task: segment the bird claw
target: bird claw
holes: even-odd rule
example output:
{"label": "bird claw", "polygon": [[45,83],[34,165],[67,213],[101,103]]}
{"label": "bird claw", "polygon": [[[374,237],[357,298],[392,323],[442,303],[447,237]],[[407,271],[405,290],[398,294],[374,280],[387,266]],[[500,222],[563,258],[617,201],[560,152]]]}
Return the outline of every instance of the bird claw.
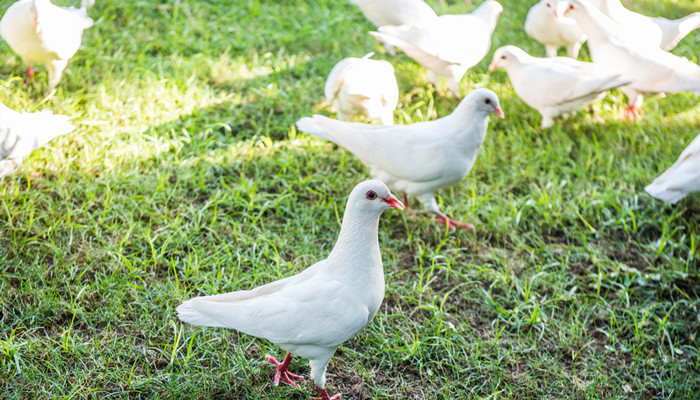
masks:
{"label": "bird claw", "polygon": [[274,382],[275,386],[279,385],[280,380],[283,379],[285,382],[294,387],[299,387],[292,379],[300,379],[304,376],[294,374],[288,371],[288,367],[292,358],[292,356],[289,352],[282,363],[278,362],[273,356],[267,355],[266,357],[268,361],[274,364],[277,368],[277,372],[274,377]]}
{"label": "bird claw", "polygon": [[341,395],[340,393],[335,394],[334,396],[330,397],[329,396],[326,390],[321,388],[317,387],[317,391],[318,390],[321,397],[315,398],[310,399],[313,400],[336,400],[340,399]]}
{"label": "bird claw", "polygon": [[624,115],[627,120],[631,122],[642,119],[641,114],[642,116],[642,111],[640,108],[633,105],[629,105],[625,110]]}
{"label": "bird claw", "polygon": [[439,217],[433,221],[436,222],[446,224],[451,231],[454,231],[457,227],[465,229],[474,229],[473,225],[469,223],[465,223],[453,220],[449,218],[445,215],[440,213],[435,214]]}

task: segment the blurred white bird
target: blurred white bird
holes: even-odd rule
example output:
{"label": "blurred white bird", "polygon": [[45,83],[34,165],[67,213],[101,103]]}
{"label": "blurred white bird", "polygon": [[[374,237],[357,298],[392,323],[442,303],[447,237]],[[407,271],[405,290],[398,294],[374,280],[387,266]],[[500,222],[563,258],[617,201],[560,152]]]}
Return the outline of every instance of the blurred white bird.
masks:
{"label": "blurred white bird", "polygon": [[667,202],[674,204],[692,192],[700,191],[700,135],[698,135],[684,150],[674,164],[644,189],[652,196]]}
{"label": "blurred white bird", "polygon": [[369,167],[372,176],[383,181],[394,190],[404,192],[404,202],[407,194],[416,195],[426,209],[438,216],[438,221],[448,225],[451,230],[456,227],[473,228],[471,224],[451,220],[441,212],[433,195],[434,191],[455,184],[468,174],[475,162],[485,138],[490,113],[495,113],[503,118],[499,100],[495,93],[487,89],[476,89],[468,94],[450,115],[436,120],[403,125],[383,126],[339,121],[319,115],[301,118],[296,124],[299,130],[333,142],[350,151]]}
{"label": "blurred white bird", "polygon": [[649,17],[629,10],[623,6],[619,0],[599,0],[598,8],[611,19],[621,25],[635,36],[637,40],[646,44],[652,44],[657,46],[664,50],[668,51],[672,49],[687,35],[694,30],[700,27],[700,11],[690,14],[683,18],[672,20],[662,17]]}
{"label": "blurred white bird", "polygon": [[20,113],[13,110],[0,103],[0,178],[8,175],[15,171],[22,163],[24,158],[28,156],[32,151],[44,145],[53,139],[74,130],[74,126],[69,123],[69,117],[62,115],[53,115],[49,110],[35,113]]}
{"label": "blurred white bird", "polygon": [[685,58],[676,56],[659,48],[655,45],[639,41],[635,34],[613,21],[587,0],[571,0],[565,14],[576,20],[588,37],[588,45],[593,62],[620,71],[625,79],[629,79],[631,83],[619,88],[628,98],[628,105],[624,116],[630,120],[641,119],[641,106],[644,95],[663,93],[674,93],[683,91],[700,92],[700,67]]}
{"label": "blurred white bird", "polygon": [[392,64],[384,60],[373,60],[369,58],[375,53],[370,53],[362,58],[349,57],[342,60],[333,67],[325,84],[324,90],[327,101],[331,103],[335,109],[340,120],[349,121],[353,115],[362,114],[371,119],[386,125],[393,125],[393,112],[397,106],[400,95]]}
{"label": "blurred white bird", "polygon": [[459,85],[460,81],[468,69],[477,64],[487,53],[491,44],[491,37],[503,8],[499,3],[493,0],[487,0],[470,14],[454,15],[442,15],[426,26],[403,25],[399,26],[383,26],[379,28],[379,32],[369,32],[380,42],[390,44],[400,49],[417,62],[429,70],[429,81],[437,86],[437,78],[443,76],[447,78],[450,91],[459,99]]}
{"label": "blurred white bird", "polygon": [[87,9],[93,2],[84,0],[81,9],[59,7],[53,4],[48,0],[20,0],[10,6],[0,21],[0,35],[5,40],[15,53],[19,55],[27,66],[27,84],[31,79],[36,70],[31,67],[31,63],[44,63],[48,71],[48,93],[51,93],[59,82],[70,58],[74,56],[81,44],[83,31],[93,25],[92,19],[87,16]]}
{"label": "blurred white bird", "polygon": [[622,78],[620,73],[607,67],[588,62],[584,62],[565,57],[537,58],[531,56],[521,49],[515,46],[503,46],[495,51],[492,62],[489,67],[490,72],[501,66],[505,69],[515,91],[524,102],[538,111],[542,117],[542,128],[552,127],[553,118],[586,107],[595,101],[603,98],[608,90],[630,83],[630,81]]}
{"label": "blurred white bird", "polygon": [[403,209],[403,205],[382,182],[375,180],[360,182],[350,193],[337,242],[328,257],[297,274],[250,290],[243,290],[219,295],[193,298],[177,307],[178,317],[183,321],[196,325],[235,329],[247,334],[269,340],[288,352],[283,363],[268,355],[268,360],[278,367],[274,382],[278,385],[280,378],[294,386],[298,386],[291,380],[300,377],[287,371],[293,354],[309,359],[312,378],[323,400],[339,399],[339,393],[330,398],[325,388],[325,374],[328,363],[339,345],[354,336],[370,322],[378,310],[384,296],[384,274],[378,239],[378,221],[383,211],[389,208]]}
{"label": "blurred white bird", "polygon": [[[358,6],[368,20],[378,27],[389,25],[403,25],[424,26],[436,19],[437,16],[433,9],[423,0],[350,0],[350,2]],[[384,44],[387,51],[391,56],[395,56],[395,51],[392,45]]]}
{"label": "blurred white bird", "polygon": [[586,40],[586,36],[578,25],[574,20],[563,15],[568,5],[567,0],[541,0],[530,9],[527,15],[524,27],[527,35],[544,45],[547,57],[556,57],[558,47],[565,47],[568,57],[576,59],[579,51],[582,45]]}

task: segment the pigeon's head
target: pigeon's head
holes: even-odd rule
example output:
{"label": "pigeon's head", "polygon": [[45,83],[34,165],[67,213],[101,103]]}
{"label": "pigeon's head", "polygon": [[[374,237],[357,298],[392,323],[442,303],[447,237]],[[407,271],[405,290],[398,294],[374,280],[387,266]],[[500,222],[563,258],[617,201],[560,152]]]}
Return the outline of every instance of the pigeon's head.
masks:
{"label": "pigeon's head", "polygon": [[473,107],[477,112],[481,112],[487,115],[491,113],[496,113],[499,117],[504,118],[504,114],[501,109],[499,99],[495,92],[484,88],[476,89],[469,93],[462,101],[465,105]]}
{"label": "pigeon's head", "polygon": [[585,0],[567,0],[565,3],[567,4],[566,8],[563,14],[566,17],[570,17],[575,19],[579,14],[585,13],[586,14],[590,12],[590,7],[595,7],[589,2]]}
{"label": "pigeon's head", "polygon": [[493,71],[499,67],[508,70],[510,66],[521,64],[529,55],[516,46],[508,45],[498,48],[495,52],[492,61],[488,67],[489,71]]}
{"label": "pigeon's head", "polygon": [[368,180],[357,184],[352,191],[348,199],[348,206],[356,209],[360,211],[375,211],[379,214],[389,208],[395,208],[403,211],[404,206],[402,202],[397,199],[390,191],[388,187],[380,180]]}
{"label": "pigeon's head", "polygon": [[545,0],[543,2],[547,8],[548,11],[552,13],[555,18],[559,18],[563,17],[569,5],[569,1],[559,0]]}

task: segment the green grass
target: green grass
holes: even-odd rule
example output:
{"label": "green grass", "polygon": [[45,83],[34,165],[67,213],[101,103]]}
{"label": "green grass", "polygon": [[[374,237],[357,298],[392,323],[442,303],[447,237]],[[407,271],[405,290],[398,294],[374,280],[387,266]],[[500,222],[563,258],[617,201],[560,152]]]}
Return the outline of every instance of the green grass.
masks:
{"label": "green grass", "polygon": [[[144,0],[100,1],[89,12],[95,20],[52,99],[41,101],[47,86],[44,68],[25,90],[22,61],[0,43],[0,102],[22,112],[46,109],[71,116],[78,129],[33,153],[18,172],[0,181],[0,391],[4,398],[188,398],[308,399],[314,390],[308,379],[300,389],[272,385],[273,368],[262,356],[284,353],[268,342],[231,331],[182,325],[173,312],[182,299],[248,288],[293,274],[327,255],[336,237],[347,194],[356,183],[369,177],[367,169],[348,152],[295,130],[295,120],[314,113],[333,114],[321,95],[326,75],[340,58],[373,52],[388,58],[367,32],[372,25],[348,1],[184,1],[160,4]],[[500,96],[506,120],[493,120],[474,170],[459,185],[437,192],[446,214],[477,225],[474,231],[447,232],[427,216],[388,211],[381,219],[380,238],[387,283],[385,302],[371,325],[339,349],[329,367],[328,388],[347,399],[578,398],[697,398],[699,390],[700,195],[694,194],[673,207],[651,198],[642,188],[670,165],[698,131],[700,115],[696,96],[686,93],[645,99],[643,122],[631,124],[621,120],[625,96],[615,90],[594,107],[603,124],[583,111],[542,132],[538,114],[516,98],[504,71],[487,72],[491,53],[462,80],[462,94],[478,87],[490,87]],[[396,122],[408,123],[447,115],[457,104],[442,83],[436,92],[426,82],[427,72],[403,54],[391,59],[402,91]],[[497,27],[492,48],[514,43],[537,56],[545,50],[525,35],[521,26],[530,3],[509,1]],[[677,17],[700,9],[700,0],[639,2],[637,10]],[[700,32],[683,40],[674,52],[699,62]],[[430,1],[439,13],[468,11],[460,0],[446,6]],[[308,363],[296,358],[293,370],[308,375]],[[12,1],[0,1],[3,11]]]}

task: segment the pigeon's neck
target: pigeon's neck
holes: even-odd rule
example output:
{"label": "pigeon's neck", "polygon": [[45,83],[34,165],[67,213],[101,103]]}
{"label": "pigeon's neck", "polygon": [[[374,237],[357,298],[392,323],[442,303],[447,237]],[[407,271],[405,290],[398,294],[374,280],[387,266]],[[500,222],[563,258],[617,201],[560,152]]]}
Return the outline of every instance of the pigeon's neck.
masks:
{"label": "pigeon's neck", "polygon": [[612,27],[617,24],[595,7],[592,6],[587,8],[586,12],[582,12],[578,14],[576,21],[589,38],[596,37],[605,37],[617,32]]}
{"label": "pigeon's neck", "polygon": [[359,215],[353,210],[347,209],[343,219],[339,236],[335,245],[328,258],[330,260],[338,260],[339,262],[330,264],[336,265],[340,268],[348,268],[353,270],[353,274],[361,272],[356,270],[357,266],[371,268],[378,264],[381,268],[381,257],[379,249],[378,236],[378,232],[379,214],[374,218],[370,218],[366,215]]}
{"label": "pigeon's neck", "polygon": [[[457,110],[448,116],[455,119],[450,123],[457,124],[461,124],[464,129],[455,130],[457,136],[455,141],[455,145],[474,150],[478,152],[481,145],[484,142],[489,120],[489,114],[479,110],[470,109],[467,107],[461,108],[458,106]],[[460,106],[464,105],[460,103]]]}

